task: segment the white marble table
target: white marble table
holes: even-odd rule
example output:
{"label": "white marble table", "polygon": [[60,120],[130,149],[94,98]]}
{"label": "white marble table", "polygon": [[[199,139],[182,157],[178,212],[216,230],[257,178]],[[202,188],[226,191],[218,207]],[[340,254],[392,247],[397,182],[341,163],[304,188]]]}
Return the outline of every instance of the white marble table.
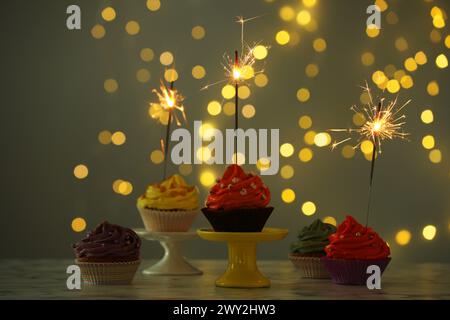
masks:
{"label": "white marble table", "polygon": [[165,276],[144,276],[140,271],[155,261],[144,261],[141,265],[133,284],[129,286],[119,286],[93,287],[83,286],[81,290],[69,291],[66,286],[66,267],[74,262],[69,260],[0,260],[0,299],[450,299],[450,264],[427,263],[415,264],[397,264],[393,262],[388,268],[382,280],[382,290],[376,291],[369,291],[366,287],[334,285],[328,280],[314,280],[302,279],[297,271],[288,260],[284,261],[262,261],[258,263],[260,270],[272,280],[272,287],[259,289],[239,289],[219,288],[214,286],[214,281],[225,271],[226,260],[194,260],[190,262],[205,272],[202,276],[173,277]]}

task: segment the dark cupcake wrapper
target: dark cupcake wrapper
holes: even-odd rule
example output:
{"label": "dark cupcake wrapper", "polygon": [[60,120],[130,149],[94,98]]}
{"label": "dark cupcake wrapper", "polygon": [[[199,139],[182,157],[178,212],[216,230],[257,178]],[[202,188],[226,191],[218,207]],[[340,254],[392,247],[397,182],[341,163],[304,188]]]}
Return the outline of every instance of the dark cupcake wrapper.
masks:
{"label": "dark cupcake wrapper", "polygon": [[263,208],[247,208],[227,210],[211,210],[207,208],[202,208],[201,210],[213,228],[217,232],[261,232],[266,222],[274,209],[273,207],[265,207]]}
{"label": "dark cupcake wrapper", "polygon": [[348,285],[366,285],[367,279],[371,274],[367,274],[367,268],[371,265],[375,265],[379,266],[382,275],[385,270],[391,259],[391,258],[380,259],[372,260],[355,260],[337,259],[333,259],[326,257],[320,259],[322,259],[326,268],[329,272],[331,276],[333,282],[337,284]]}

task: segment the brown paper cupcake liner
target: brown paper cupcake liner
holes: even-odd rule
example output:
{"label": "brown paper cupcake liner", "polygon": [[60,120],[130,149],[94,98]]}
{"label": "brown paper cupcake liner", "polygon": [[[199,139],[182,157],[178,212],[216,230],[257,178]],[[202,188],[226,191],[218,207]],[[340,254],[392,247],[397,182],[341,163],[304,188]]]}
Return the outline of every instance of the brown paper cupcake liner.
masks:
{"label": "brown paper cupcake liner", "polygon": [[329,279],[330,275],[324,264],[323,260],[319,257],[304,256],[289,254],[289,258],[294,265],[296,267],[300,270],[303,278],[322,279]]}
{"label": "brown paper cupcake liner", "polygon": [[143,208],[138,208],[144,224],[146,230],[156,232],[184,232],[188,231],[199,212],[198,209],[194,210],[163,210]]}
{"label": "brown paper cupcake liner", "polygon": [[141,261],[137,260],[138,261],[122,262],[113,262],[109,263],[97,262],[82,262],[76,261],[76,264],[80,267],[82,279],[85,284],[92,285],[115,285],[130,284],[132,281]]}

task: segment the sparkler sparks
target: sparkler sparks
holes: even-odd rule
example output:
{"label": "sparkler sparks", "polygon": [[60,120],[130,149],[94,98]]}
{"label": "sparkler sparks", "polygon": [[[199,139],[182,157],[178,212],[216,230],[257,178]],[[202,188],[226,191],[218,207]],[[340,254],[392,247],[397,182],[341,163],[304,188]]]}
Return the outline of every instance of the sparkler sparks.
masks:
{"label": "sparkler sparks", "polygon": [[170,141],[169,139],[172,119],[175,119],[176,124],[180,127],[181,123],[179,117],[175,111],[179,111],[186,122],[186,117],[183,104],[184,97],[180,94],[174,88],[174,82],[171,82],[169,90],[161,79],[160,84],[160,91],[153,89],[152,92],[156,94],[159,100],[159,104],[151,104],[152,109],[156,107],[158,112],[152,114],[152,118],[158,118],[160,122],[164,122],[162,120],[167,114],[167,123],[165,140],[161,139],[160,141],[162,150],[164,154],[164,160],[163,181],[167,175],[167,171],[168,157],[170,146]]}
{"label": "sparkler sparks", "polygon": [[[223,57],[224,62],[222,64],[225,71],[225,79],[209,84],[201,88],[201,90],[205,90],[212,86],[226,82],[233,84],[240,84],[252,78],[257,74],[264,72],[263,68],[255,70],[256,59],[253,53],[255,48],[261,44],[257,43],[251,46],[244,41],[244,27],[245,23],[261,17],[261,15],[249,18],[237,17],[236,23],[241,24],[241,50],[239,55],[236,50],[234,58],[225,53]],[[266,50],[270,48],[265,45]]]}
{"label": "sparkler sparks", "polygon": [[[387,139],[391,140],[395,138],[405,139],[410,134],[402,132],[406,116],[400,112],[410,103],[411,99],[402,105],[397,105],[397,97],[384,106],[384,98],[380,99],[378,104],[375,105],[369,88],[366,81],[365,87],[362,87],[369,97],[369,102],[362,107],[352,106],[351,110],[356,114],[363,113],[367,120],[360,128],[344,129],[331,129],[330,131],[340,132],[357,133],[359,136],[358,143],[354,148],[360,145],[363,138],[371,140],[373,145],[368,193],[368,201],[366,213],[366,227],[368,226],[372,194],[372,189],[373,185],[376,154],[377,152],[381,153],[381,142]],[[342,143],[350,140],[350,137],[339,142],[332,143],[332,150]]]}
{"label": "sparkler sparks", "polygon": [[[406,116],[400,112],[409,104],[411,100],[409,100],[402,105],[397,105],[397,97],[393,100],[385,104],[385,100],[383,97],[378,104],[374,104],[370,89],[366,82],[366,86],[362,87],[369,97],[369,103],[361,107],[355,105],[350,108],[356,114],[363,114],[367,120],[360,128],[340,129],[332,129],[329,131],[338,132],[357,133],[359,136],[358,141],[354,148],[357,148],[361,143],[363,139],[367,139],[373,142],[380,154],[382,141],[387,139],[391,140],[396,138],[407,139],[408,133],[403,132],[403,126],[406,122],[405,121]],[[345,139],[332,144],[332,149],[335,149],[339,145],[352,139],[351,137]]]}
{"label": "sparkler sparks", "polygon": [[161,79],[159,91],[156,88],[151,91],[156,94],[160,103],[151,103],[151,107],[154,109],[152,113],[152,118],[157,118],[161,121],[167,114],[169,117],[169,121],[171,121],[172,116],[179,127],[181,124],[180,118],[176,111],[181,114],[182,119],[186,122],[186,117],[184,107],[182,103],[185,98],[175,89],[172,87],[168,89]]}

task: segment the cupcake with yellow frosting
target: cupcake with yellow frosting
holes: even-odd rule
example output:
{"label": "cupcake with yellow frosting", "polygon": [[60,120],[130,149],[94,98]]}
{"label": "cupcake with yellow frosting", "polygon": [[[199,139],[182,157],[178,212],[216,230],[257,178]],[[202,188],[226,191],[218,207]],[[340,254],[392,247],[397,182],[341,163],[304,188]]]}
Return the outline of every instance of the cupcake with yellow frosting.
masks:
{"label": "cupcake with yellow frosting", "polygon": [[199,190],[194,186],[189,186],[180,175],[175,174],[160,183],[149,185],[144,195],[140,196],[137,201],[137,207],[143,220],[146,230],[160,232],[184,232],[188,231],[193,221],[199,212]]}

